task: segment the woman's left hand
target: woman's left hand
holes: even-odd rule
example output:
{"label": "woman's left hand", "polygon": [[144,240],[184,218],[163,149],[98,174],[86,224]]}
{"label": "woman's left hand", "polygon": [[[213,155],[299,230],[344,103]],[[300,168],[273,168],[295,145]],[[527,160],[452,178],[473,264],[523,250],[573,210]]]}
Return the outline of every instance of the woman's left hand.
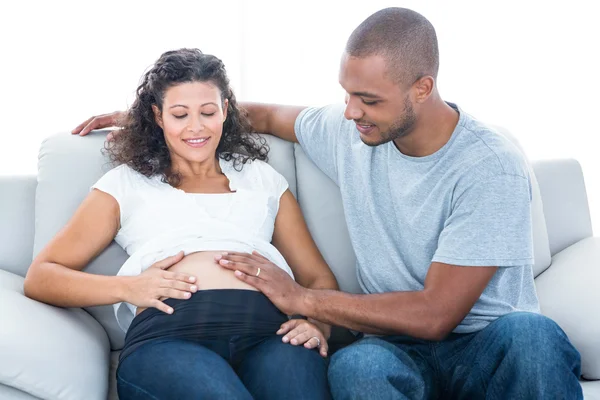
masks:
{"label": "woman's left hand", "polygon": [[[312,322],[302,319],[291,319],[281,325],[280,329],[276,333],[279,335],[286,335],[281,339],[285,343],[289,343],[296,346],[301,345],[308,349],[318,348],[321,356],[327,357],[328,349],[328,344],[327,340],[330,333],[330,329],[328,325],[321,324],[316,321]],[[322,328],[318,328],[317,324],[322,325]]]}

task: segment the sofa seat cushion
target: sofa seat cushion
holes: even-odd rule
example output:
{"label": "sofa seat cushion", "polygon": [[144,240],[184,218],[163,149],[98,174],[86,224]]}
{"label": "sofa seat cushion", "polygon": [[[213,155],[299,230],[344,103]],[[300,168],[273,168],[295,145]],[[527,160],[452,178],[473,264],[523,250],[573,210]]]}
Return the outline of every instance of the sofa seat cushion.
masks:
{"label": "sofa seat cushion", "polygon": [[600,314],[598,310],[600,306],[600,237],[591,237],[580,241],[553,256],[551,266],[535,280],[542,313],[551,318],[559,324],[569,337],[571,341],[581,354],[582,362],[582,374],[584,378],[591,380],[600,379]]}

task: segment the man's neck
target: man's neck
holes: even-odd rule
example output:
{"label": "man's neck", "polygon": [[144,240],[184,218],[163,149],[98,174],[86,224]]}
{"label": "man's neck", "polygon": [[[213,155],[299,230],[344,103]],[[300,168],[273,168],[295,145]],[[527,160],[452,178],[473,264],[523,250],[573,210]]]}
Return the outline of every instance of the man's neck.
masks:
{"label": "man's neck", "polygon": [[459,113],[440,98],[433,100],[432,98],[432,103],[427,105],[427,108],[422,110],[412,132],[405,136],[398,139],[394,140],[395,145],[403,154],[414,157],[422,157],[432,155],[443,147],[450,139],[458,123],[459,117]]}

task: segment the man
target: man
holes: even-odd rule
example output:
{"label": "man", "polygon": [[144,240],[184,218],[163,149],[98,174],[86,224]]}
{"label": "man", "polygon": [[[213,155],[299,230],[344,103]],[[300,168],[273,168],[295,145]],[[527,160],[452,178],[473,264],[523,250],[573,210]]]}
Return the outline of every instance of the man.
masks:
{"label": "man", "polygon": [[[441,98],[436,86],[439,60],[435,29],[422,15],[408,9],[388,8],[371,15],[350,36],[341,63],[339,81],[347,93],[345,107],[309,108],[246,104],[255,129],[299,143],[308,155],[340,188],[350,236],[357,259],[357,276],[365,294],[355,295],[335,291],[311,290],[301,287],[258,254],[224,254],[217,262],[234,271],[239,278],[264,292],[283,312],[302,315],[369,335],[333,355],[329,372],[332,395],[338,399],[391,398],[483,398],[504,399],[583,398],[579,382],[580,356],[556,323],[540,315],[533,279],[533,252],[530,209],[531,189],[526,163],[511,142]],[[114,121],[115,113],[87,121],[73,132],[83,134]],[[293,320],[283,333],[296,329]]]}

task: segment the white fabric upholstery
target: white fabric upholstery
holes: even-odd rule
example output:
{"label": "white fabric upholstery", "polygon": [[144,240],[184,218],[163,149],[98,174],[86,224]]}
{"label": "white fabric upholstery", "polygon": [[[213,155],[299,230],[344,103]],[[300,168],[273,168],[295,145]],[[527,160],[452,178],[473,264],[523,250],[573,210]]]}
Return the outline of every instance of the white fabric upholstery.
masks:
{"label": "white fabric upholstery", "polygon": [[4,364],[0,368],[0,385],[5,385],[43,399],[106,399],[108,384],[108,359],[109,343],[104,331],[97,321],[81,309],[63,309],[51,306],[29,299],[22,294],[23,278],[12,273],[0,270],[0,356]]}
{"label": "white fabric upholstery", "polygon": [[298,201],[311,234],[319,249],[338,281],[341,290],[354,293],[361,293],[360,287],[356,275],[356,259],[350,241],[343,210],[339,188],[324,173],[320,171],[306,155],[299,145],[295,145],[296,166],[298,185]]}
{"label": "white fabric upholstery", "polygon": [[592,228],[587,197],[583,175],[580,165],[576,160],[546,160],[534,163],[533,167],[538,180],[543,201],[550,250],[552,255],[585,238],[592,236]]}
{"label": "white fabric upholstery", "polygon": [[600,379],[600,314],[598,310],[600,305],[600,237],[591,237],[582,240],[555,255],[552,260],[552,266],[535,280],[542,313],[557,322],[567,334],[572,342],[582,355],[582,375],[588,379]]}
{"label": "white fabric upholstery", "polygon": [[595,381],[581,381],[581,385],[583,390],[584,398],[586,400],[600,400],[600,380]]}
{"label": "white fabric upholstery", "polygon": [[21,400],[39,400],[39,398],[31,395],[23,391],[17,389],[13,387],[0,384],[0,399]]}
{"label": "white fabric upholstery", "polygon": [[34,207],[36,184],[36,176],[28,176],[10,177],[0,176],[0,268],[24,277],[32,259],[32,254],[34,231]]}

